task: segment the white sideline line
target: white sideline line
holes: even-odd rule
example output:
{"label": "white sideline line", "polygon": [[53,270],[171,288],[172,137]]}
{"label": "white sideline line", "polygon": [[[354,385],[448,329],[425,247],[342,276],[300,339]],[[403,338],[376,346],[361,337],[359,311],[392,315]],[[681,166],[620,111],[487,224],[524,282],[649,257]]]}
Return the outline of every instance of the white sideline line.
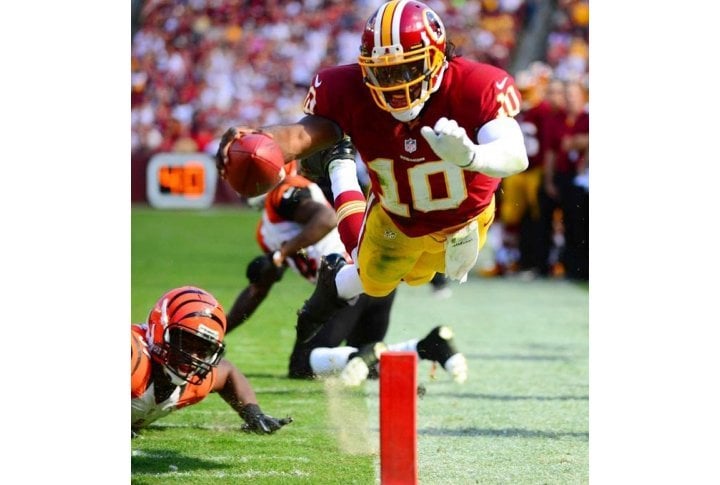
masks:
{"label": "white sideline line", "polygon": [[148,429],[156,428],[160,429],[169,428],[194,429],[199,429],[215,431],[233,431],[242,432],[241,425],[217,425],[195,424],[167,423],[157,424],[153,423]]}
{"label": "white sideline line", "polygon": [[[199,409],[193,408],[192,411],[193,414],[206,415],[229,416],[238,417],[237,413],[229,408],[227,410],[223,409],[219,410],[203,409]],[[299,398],[295,399],[283,399],[283,405],[288,404],[305,404],[310,403],[315,401],[313,399],[305,398]],[[279,413],[270,413],[277,418],[276,414],[281,414]]]}
{"label": "white sideline line", "polygon": [[[178,429],[199,429],[223,432],[238,432],[241,436],[245,434],[240,425],[227,426],[221,425],[205,425],[174,423],[153,423],[147,428],[148,430],[157,429],[167,429],[171,428]],[[296,437],[287,437],[282,440],[295,443],[304,443],[308,442],[308,438]],[[198,440],[204,440],[204,438],[187,435],[183,439],[187,441]],[[143,436],[141,433],[136,440],[142,440]]]}
{"label": "white sideline line", "polygon": [[215,415],[222,416],[237,416],[237,413],[233,411],[229,410],[220,410],[222,411],[217,410],[213,411],[214,410],[207,410],[193,409],[193,414]]}
{"label": "white sideline line", "polygon": [[289,472],[277,471],[273,470],[269,471],[249,470],[245,472],[237,473],[229,473],[216,471],[212,472],[203,471],[199,472],[194,471],[186,472],[170,471],[166,473],[134,473],[132,477],[139,477],[143,476],[154,477],[200,477],[205,478],[209,476],[213,478],[256,478],[273,477],[298,478],[309,477],[310,474],[301,470],[295,469]]}

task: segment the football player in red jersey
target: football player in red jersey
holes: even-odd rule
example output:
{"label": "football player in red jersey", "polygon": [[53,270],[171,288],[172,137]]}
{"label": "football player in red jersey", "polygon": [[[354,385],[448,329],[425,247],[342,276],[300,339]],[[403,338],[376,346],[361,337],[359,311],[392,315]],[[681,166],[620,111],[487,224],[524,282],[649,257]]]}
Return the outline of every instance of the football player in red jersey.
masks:
{"label": "football player in red jersey", "polygon": [[[449,278],[464,281],[474,264],[494,216],[494,193],[502,177],[520,173],[529,164],[520,127],[513,117],[520,111],[520,98],[511,75],[501,69],[456,56],[440,17],[426,5],[417,1],[395,0],[383,4],[368,18],[361,40],[361,53],[357,63],[323,69],[315,76],[304,104],[305,117],[295,123],[261,128],[272,134],[285,153],[286,161],[304,158],[349,136],[370,171],[371,191],[364,214],[364,200],[354,169],[348,171],[347,164],[330,164],[329,169],[341,233],[346,247],[358,246],[354,264],[321,265],[316,289],[298,314],[298,338],[308,341],[331,315],[347,301],[364,292],[371,296],[386,296],[403,281],[414,286],[429,282],[437,272],[444,272]],[[245,127],[226,130],[217,153],[221,176],[231,140],[253,129]]]}
{"label": "football player in red jersey", "polygon": [[223,358],[226,318],[222,307],[211,294],[197,287],[186,286],[167,291],[157,302],[151,311],[145,324],[131,326],[131,429],[133,438],[140,429],[175,410],[200,402],[211,392],[216,392],[245,420],[242,430],[260,433],[272,433],[291,422],[292,418],[277,419],[263,413],[259,407],[255,393],[246,377],[231,363]]}
{"label": "football player in red jersey", "polygon": [[[264,196],[262,216],[258,223],[256,237],[259,246],[265,254],[252,260],[245,271],[249,284],[240,292],[227,315],[228,332],[241,325],[248,319],[265,299],[276,282],[280,280],[286,268],[290,267],[313,284],[322,257],[338,257],[350,261],[336,228],[337,218],[320,184],[326,185],[321,173],[311,173],[317,184],[300,175],[290,175]],[[361,294],[356,304],[341,308],[320,331],[307,342],[296,341],[290,358],[288,374],[290,378],[311,378],[340,373],[342,382],[355,386],[364,380],[375,365],[380,353],[386,349],[416,351],[421,359],[436,361],[448,371],[456,382],[464,382],[467,375],[466,359],[455,347],[451,330],[448,326],[441,332],[435,328],[423,339],[404,342],[387,346],[383,342],[389,326],[390,312],[395,295],[394,291],[380,298]],[[344,139],[333,148],[319,152],[316,156],[333,158],[354,157],[355,151],[349,140]]]}

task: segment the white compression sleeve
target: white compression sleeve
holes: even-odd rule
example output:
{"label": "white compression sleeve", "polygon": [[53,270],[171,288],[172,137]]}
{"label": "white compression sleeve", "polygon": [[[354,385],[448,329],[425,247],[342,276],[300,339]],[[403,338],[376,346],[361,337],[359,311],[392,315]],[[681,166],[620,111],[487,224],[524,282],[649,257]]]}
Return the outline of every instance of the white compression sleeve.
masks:
{"label": "white compression sleeve", "polygon": [[520,126],[514,118],[504,117],[494,119],[482,126],[478,133],[478,145],[474,145],[473,151],[474,155],[470,164],[461,168],[466,170],[479,172],[494,177],[504,177],[518,173],[526,169],[528,165],[528,160],[524,142],[524,138]]}
{"label": "white compression sleeve", "polygon": [[363,193],[359,184],[356,165],[353,160],[341,159],[331,161],[328,168],[333,196],[335,199],[342,193],[348,191],[357,191]]}

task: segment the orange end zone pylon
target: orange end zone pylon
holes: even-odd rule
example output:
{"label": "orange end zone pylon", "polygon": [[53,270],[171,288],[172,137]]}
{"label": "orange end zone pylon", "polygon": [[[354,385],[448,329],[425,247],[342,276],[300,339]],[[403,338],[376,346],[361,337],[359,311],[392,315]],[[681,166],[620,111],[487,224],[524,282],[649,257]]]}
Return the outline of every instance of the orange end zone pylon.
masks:
{"label": "orange end zone pylon", "polygon": [[400,352],[386,351],[380,355],[380,405],[379,409],[380,423],[380,464],[382,485],[417,485],[417,435],[416,431],[417,357],[416,352]]}

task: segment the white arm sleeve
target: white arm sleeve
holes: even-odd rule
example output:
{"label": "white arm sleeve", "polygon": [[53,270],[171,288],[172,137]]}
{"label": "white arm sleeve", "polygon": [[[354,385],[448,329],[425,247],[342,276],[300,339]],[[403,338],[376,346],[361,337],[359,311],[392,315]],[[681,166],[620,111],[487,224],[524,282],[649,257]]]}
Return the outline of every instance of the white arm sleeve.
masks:
{"label": "white arm sleeve", "polygon": [[514,118],[503,117],[494,119],[482,126],[478,133],[478,145],[474,145],[473,150],[474,155],[470,164],[461,168],[466,170],[479,172],[494,177],[505,177],[525,170],[528,166],[528,160],[522,132],[520,126]]}

